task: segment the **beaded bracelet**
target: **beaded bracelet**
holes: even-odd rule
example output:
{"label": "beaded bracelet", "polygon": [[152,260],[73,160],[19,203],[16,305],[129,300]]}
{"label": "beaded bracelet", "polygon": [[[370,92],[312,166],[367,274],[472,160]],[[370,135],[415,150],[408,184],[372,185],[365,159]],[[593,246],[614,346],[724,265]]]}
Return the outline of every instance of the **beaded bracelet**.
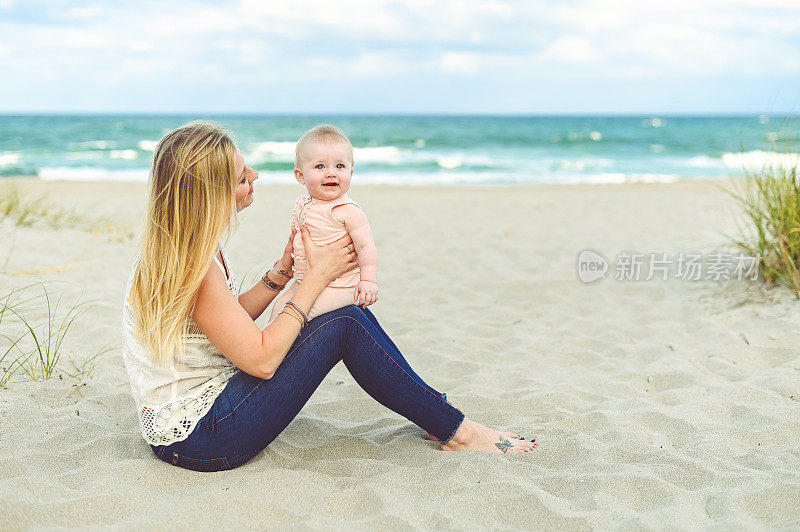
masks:
{"label": "beaded bracelet", "polygon": [[280,292],[286,285],[282,285],[272,282],[268,277],[269,270],[261,279],[262,283],[268,288],[273,291]]}

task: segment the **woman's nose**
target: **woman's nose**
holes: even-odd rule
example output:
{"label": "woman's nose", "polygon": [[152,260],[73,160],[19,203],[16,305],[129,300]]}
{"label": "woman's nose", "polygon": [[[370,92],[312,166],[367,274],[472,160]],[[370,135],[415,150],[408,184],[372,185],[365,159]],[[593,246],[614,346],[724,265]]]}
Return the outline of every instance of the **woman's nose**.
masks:
{"label": "woman's nose", "polygon": [[252,176],[250,181],[251,183],[258,179],[259,175],[257,171],[253,169],[251,169],[251,176]]}

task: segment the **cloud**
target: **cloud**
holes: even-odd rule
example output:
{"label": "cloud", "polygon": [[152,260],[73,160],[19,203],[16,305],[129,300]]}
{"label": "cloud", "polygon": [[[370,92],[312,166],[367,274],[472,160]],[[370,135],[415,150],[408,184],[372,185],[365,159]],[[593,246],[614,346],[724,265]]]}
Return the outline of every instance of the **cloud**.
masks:
{"label": "cloud", "polygon": [[599,59],[599,55],[598,51],[586,38],[575,36],[565,36],[551,43],[543,52],[534,55],[534,59],[543,61],[572,63],[581,62],[591,62]]}
{"label": "cloud", "polygon": [[69,8],[62,12],[61,17],[68,19],[81,19],[85,20],[97,18],[102,12],[102,7],[98,5],[92,5],[94,6],[76,7]]}
{"label": "cloud", "polygon": [[439,66],[444,72],[469,75],[476,75],[480,71],[479,64],[480,55],[475,53],[453,52],[448,52],[443,54],[439,62]]}
{"label": "cloud", "polygon": [[494,97],[534,81],[581,80],[587,87],[599,80],[685,80],[689,84],[700,78],[730,79],[748,76],[754,79],[793,74],[800,62],[800,3],[795,0],[672,1],[582,0],[567,3],[521,0],[393,0],[289,1],[235,0],[213,4],[192,0],[156,3],[122,0],[115,4],[51,2],[48,9],[35,9],[7,0],[0,0],[0,64],[10,82],[0,86],[0,96],[25,93],[23,87],[42,81],[88,93],[96,87],[153,86],[163,91],[178,91],[177,85],[223,87],[243,95],[264,91],[264,86],[292,88],[299,83],[320,83],[330,79],[357,94],[367,82],[393,86],[399,93],[421,81],[444,86],[464,76],[477,83],[495,83]]}

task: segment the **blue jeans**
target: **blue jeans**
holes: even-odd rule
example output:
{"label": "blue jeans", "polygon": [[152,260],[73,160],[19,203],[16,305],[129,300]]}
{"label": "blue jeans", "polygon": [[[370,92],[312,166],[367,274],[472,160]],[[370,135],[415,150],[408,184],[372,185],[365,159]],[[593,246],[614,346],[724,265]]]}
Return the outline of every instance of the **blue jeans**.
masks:
{"label": "blue jeans", "polygon": [[426,384],[412,369],[370,311],[352,305],[322,315],[310,321],[297,338],[271,379],[264,380],[240,371],[231,378],[208,412],[198,423],[187,439],[165,446],[151,446],[158,458],[171,464],[199,471],[216,471],[235,468],[257,455],[280,434],[298,413],[333,367],[341,360],[359,385],[378,402],[410,420],[445,443],[452,438],[464,418],[464,414],[447,401],[446,396]]}

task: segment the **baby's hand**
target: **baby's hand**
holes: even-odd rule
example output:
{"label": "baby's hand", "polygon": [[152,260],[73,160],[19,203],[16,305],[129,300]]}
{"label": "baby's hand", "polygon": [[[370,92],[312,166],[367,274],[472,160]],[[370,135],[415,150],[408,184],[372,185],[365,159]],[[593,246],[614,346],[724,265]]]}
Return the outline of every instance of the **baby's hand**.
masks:
{"label": "baby's hand", "polygon": [[355,290],[354,295],[354,299],[357,305],[365,308],[378,300],[378,288],[377,283],[369,281],[360,281]]}

